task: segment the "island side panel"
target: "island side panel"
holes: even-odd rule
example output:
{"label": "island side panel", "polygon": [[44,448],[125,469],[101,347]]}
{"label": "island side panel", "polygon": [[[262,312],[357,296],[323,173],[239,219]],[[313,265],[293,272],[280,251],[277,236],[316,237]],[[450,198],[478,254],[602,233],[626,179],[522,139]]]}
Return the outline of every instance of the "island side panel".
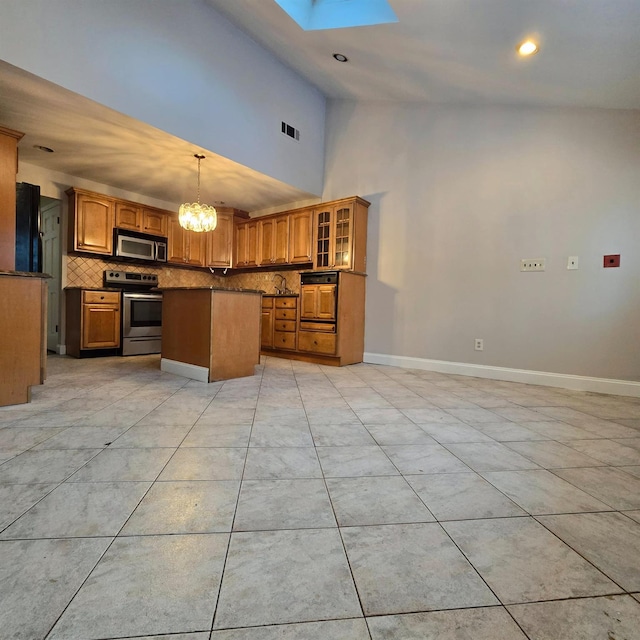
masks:
{"label": "island side panel", "polygon": [[340,276],[340,283],[338,289],[339,300],[338,305],[338,351],[341,366],[363,362],[364,345],[366,276],[347,272],[342,272]]}
{"label": "island side panel", "polygon": [[214,291],[211,322],[212,345],[209,381],[222,380],[255,375],[255,365],[259,364],[260,350],[261,298],[260,293],[245,293],[226,291]]}
{"label": "island side panel", "polygon": [[202,367],[209,368],[210,356],[211,291],[207,289],[199,290],[180,290],[163,290],[162,323],[162,343],[161,352],[162,358],[190,364]]}

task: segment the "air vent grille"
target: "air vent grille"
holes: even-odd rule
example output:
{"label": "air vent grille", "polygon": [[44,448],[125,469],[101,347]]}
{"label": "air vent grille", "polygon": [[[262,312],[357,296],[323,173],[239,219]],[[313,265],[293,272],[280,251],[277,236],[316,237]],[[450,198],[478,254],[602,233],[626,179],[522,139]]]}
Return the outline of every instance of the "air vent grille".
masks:
{"label": "air vent grille", "polygon": [[281,126],[281,133],[297,141],[301,140],[300,139],[300,131],[288,124],[282,121]]}

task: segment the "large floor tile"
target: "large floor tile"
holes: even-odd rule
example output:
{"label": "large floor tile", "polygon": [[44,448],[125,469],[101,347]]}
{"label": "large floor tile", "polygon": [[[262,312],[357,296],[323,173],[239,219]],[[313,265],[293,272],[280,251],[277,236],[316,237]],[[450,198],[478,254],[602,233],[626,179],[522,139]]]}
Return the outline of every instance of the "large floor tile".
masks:
{"label": "large floor tile", "polygon": [[359,424],[312,424],[310,428],[315,446],[346,446],[369,445],[375,445],[376,443],[368,430],[363,425]]}
{"label": "large floor tile", "polygon": [[276,447],[272,448],[249,448],[247,455],[246,466],[244,472],[244,479],[270,479],[305,478],[322,478],[322,473],[316,452],[313,447],[290,448],[284,447]]}
{"label": "large floor tile", "polygon": [[615,509],[627,510],[640,508],[640,478],[636,478],[622,470],[616,468],[602,467],[589,468],[561,469],[552,471],[555,474],[607,504]]}
{"label": "large floor tile", "polygon": [[424,474],[451,473],[471,471],[466,465],[448,451],[441,444],[428,445],[400,445],[383,447],[384,451],[402,474]]}
{"label": "large floor tile", "polygon": [[575,426],[559,421],[554,421],[550,420],[546,421],[522,422],[522,426],[539,433],[553,440],[563,441],[575,439],[583,439],[595,436],[590,432]]}
{"label": "large floor tile", "polygon": [[566,445],[559,442],[549,440],[540,442],[511,442],[507,443],[508,447],[546,469],[580,467],[601,466],[605,465],[605,463],[585,455]]}
{"label": "large floor tile", "polygon": [[70,427],[39,444],[35,449],[64,449],[105,448],[113,443],[128,427],[83,427],[75,426]]}
{"label": "large floor tile", "polygon": [[620,596],[578,599],[555,602],[544,602],[509,606],[508,609],[531,640],[636,640],[640,639],[638,624],[640,617],[640,603],[634,601],[629,595]]}
{"label": "large floor tile", "polygon": [[370,425],[366,425],[367,430],[379,445],[412,444],[436,444],[436,441],[418,426],[410,422],[407,424],[402,424],[382,425],[378,424]]}
{"label": "large floor tile", "polygon": [[117,539],[104,556],[53,629],[49,640],[91,640],[101,638],[200,631],[210,628],[228,541],[227,533],[191,536],[148,536]]}
{"label": "large floor tile", "polygon": [[597,440],[572,440],[567,442],[568,446],[606,464],[617,466],[626,465],[640,465],[640,450],[633,448],[612,440],[604,439]]}
{"label": "large floor tile", "polygon": [[399,475],[398,471],[379,446],[345,446],[343,447],[318,447],[317,452],[325,477],[348,477],[371,476]]}
{"label": "large floor tile", "polygon": [[65,427],[44,427],[22,427],[16,428],[8,427],[0,429],[0,449],[13,449],[26,450],[39,444],[55,436],[66,429]]}
{"label": "large floor tile", "polygon": [[216,447],[228,448],[237,447],[247,447],[249,443],[249,439],[251,431],[251,425],[232,425],[200,426],[196,425],[191,429],[181,445],[183,447],[195,447],[199,448]]}
{"label": "large floor tile", "polygon": [[640,478],[640,465],[636,466],[624,466],[618,468],[633,476]]}
{"label": "large floor tile", "polygon": [[303,529],[333,527],[337,526],[325,485],[323,479],[279,479],[275,480],[243,480],[234,523],[233,531],[250,531],[284,529]]}
{"label": "large floor tile", "polygon": [[0,466],[0,484],[21,484],[61,482],[101,452],[101,449],[84,449],[80,450],[50,450],[28,451],[7,461]]}
{"label": "large floor tile", "polygon": [[246,456],[246,449],[240,448],[180,448],[175,453],[158,478],[161,481],[210,480],[232,480],[241,478]]}
{"label": "large floor tile", "polygon": [[539,468],[538,465],[500,443],[480,443],[446,444],[446,448],[475,471],[495,471],[529,469]]}
{"label": "large floor tile", "polygon": [[2,637],[13,640],[40,640],[45,636],[110,543],[110,539],[97,539],[0,541],[0,626]]}
{"label": "large floor tile", "polygon": [[479,606],[497,604],[495,597],[437,523],[427,523],[343,528],[341,531],[352,571],[366,615],[375,615]]}
{"label": "large floor tile", "polygon": [[211,635],[211,640],[356,640],[370,640],[365,619],[358,619],[330,620],[326,621],[257,627],[242,629],[234,629],[219,631],[214,631]]}
{"label": "large floor tile", "polygon": [[606,511],[611,510],[609,506],[548,471],[540,469],[536,470],[490,472],[481,473],[483,477],[517,504],[531,514],[579,513],[593,511]]}
{"label": "large floor tile", "polygon": [[186,426],[136,426],[130,428],[118,438],[113,441],[110,448],[176,448],[181,444],[190,427]]}
{"label": "large floor tile", "polygon": [[120,535],[176,534],[230,532],[240,485],[238,479],[228,481],[199,481],[159,482],[155,483],[131,516]]}
{"label": "large floor tile", "polygon": [[562,515],[539,517],[539,521],[575,550],[628,591],[640,591],[640,524],[622,514],[609,512],[569,515]]}
{"label": "large floor tile", "polygon": [[619,593],[620,589],[604,575],[538,523],[529,517],[500,519],[448,522],[442,525],[474,566],[504,604],[522,603],[543,600]]}
{"label": "large floor tile", "polygon": [[338,523],[342,526],[423,522],[430,522],[434,520],[433,516],[416,495],[405,479],[393,475],[383,477],[328,478],[326,482]]}
{"label": "large floor tile", "polygon": [[47,484],[0,485],[0,530],[2,530],[29,509],[57,486],[56,482]]}
{"label": "large floor tile", "polygon": [[492,439],[478,430],[466,424],[426,423],[419,423],[420,428],[432,437],[436,441],[440,443],[462,443],[485,442],[492,442]]}
{"label": "large floor tile", "polygon": [[362,615],[355,588],[337,529],[305,530],[233,533],[231,541],[214,624],[214,629],[357,617]]}
{"label": "large floor tile", "polygon": [[70,478],[70,482],[105,482],[128,481],[154,481],[173,454],[175,450],[171,448],[143,449],[105,449],[97,456]]}
{"label": "large floor tile", "polygon": [[520,425],[506,421],[504,422],[471,423],[472,426],[491,438],[496,441],[502,442],[539,441],[547,439],[544,435]]}
{"label": "large floor tile", "polygon": [[495,488],[476,473],[468,473],[437,474],[418,476],[408,476],[407,480],[437,519],[441,521],[446,520],[476,519],[525,515],[524,511],[502,493]]}
{"label": "large floor tile", "polygon": [[309,427],[306,421],[294,425],[286,424],[282,425],[278,424],[254,424],[251,432],[250,443],[250,447],[313,447],[313,441]]}
{"label": "large floor tile", "polygon": [[425,423],[442,424],[461,424],[461,420],[446,411],[439,409],[407,409],[402,412],[413,422],[419,424]]}
{"label": "large floor tile", "polygon": [[484,607],[479,608],[388,616],[373,617],[368,619],[368,624],[371,631],[372,640],[424,640],[428,639],[439,640],[527,640],[514,621],[502,607]]}
{"label": "large floor tile", "polygon": [[54,538],[77,537],[115,536],[138,504],[150,486],[149,482],[101,482],[99,483],[65,483],[59,486],[3,532],[2,538]]}

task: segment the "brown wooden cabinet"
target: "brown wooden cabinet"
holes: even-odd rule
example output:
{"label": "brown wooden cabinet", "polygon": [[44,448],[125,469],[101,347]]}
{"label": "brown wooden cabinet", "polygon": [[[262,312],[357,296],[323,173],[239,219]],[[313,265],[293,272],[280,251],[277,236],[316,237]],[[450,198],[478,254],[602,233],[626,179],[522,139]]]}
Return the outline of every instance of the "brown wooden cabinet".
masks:
{"label": "brown wooden cabinet", "polygon": [[215,267],[228,268],[232,266],[232,255],[234,224],[234,214],[217,212],[217,229],[206,234],[206,260],[205,265],[209,267]]}
{"label": "brown wooden cabinet", "polygon": [[168,253],[167,258],[168,262],[185,265],[198,266],[205,266],[206,241],[206,234],[186,230],[180,226],[177,216],[168,219]]}
{"label": "brown wooden cabinet", "polygon": [[0,126],[0,270],[13,271],[16,266],[15,256],[16,242],[16,175],[18,171],[18,142],[25,134]]}
{"label": "brown wooden cabinet", "polygon": [[318,270],[327,269],[339,269],[359,271],[364,273],[366,269],[367,212],[369,203],[356,197],[322,205],[315,208],[314,215],[314,250],[313,257],[314,269]]}
{"label": "brown wooden cabinet", "polygon": [[262,305],[261,349],[295,350],[297,346],[297,318],[298,296],[263,296]]}
{"label": "brown wooden cabinet", "polygon": [[128,202],[117,202],[115,204],[115,226],[118,228],[140,231],[142,227],[142,209],[136,205]]}
{"label": "brown wooden cabinet", "polygon": [[258,262],[259,266],[286,264],[288,261],[289,239],[289,215],[280,215],[282,216],[272,217],[258,221],[258,245],[259,257]]}
{"label": "brown wooden cabinet", "polygon": [[112,255],[113,233],[115,221],[115,203],[113,199],[90,192],[76,189],[70,189],[66,192],[69,197],[69,209],[70,213],[69,230],[69,250],[105,255]]}
{"label": "brown wooden cabinet", "polygon": [[313,220],[313,210],[303,210],[289,214],[289,263],[295,264],[312,262],[312,242]]}
{"label": "brown wooden cabinet", "polygon": [[247,267],[256,266],[258,262],[258,221],[254,220],[240,223],[236,227],[236,247],[235,266],[240,267]]}
{"label": "brown wooden cabinet", "polygon": [[168,232],[168,220],[170,216],[165,212],[160,210],[148,208],[142,208],[142,226],[141,230],[146,233],[159,236],[166,237]]}
{"label": "brown wooden cabinet", "polygon": [[112,291],[71,289],[66,291],[66,310],[67,326],[66,345],[68,354],[75,357],[81,357],[84,351],[107,350],[117,350],[120,346],[121,308],[119,291]]}
{"label": "brown wooden cabinet", "polygon": [[301,292],[301,310],[300,317],[303,319],[313,319],[333,321],[336,319],[336,293],[337,289],[335,284],[317,284],[313,285],[306,285]]}

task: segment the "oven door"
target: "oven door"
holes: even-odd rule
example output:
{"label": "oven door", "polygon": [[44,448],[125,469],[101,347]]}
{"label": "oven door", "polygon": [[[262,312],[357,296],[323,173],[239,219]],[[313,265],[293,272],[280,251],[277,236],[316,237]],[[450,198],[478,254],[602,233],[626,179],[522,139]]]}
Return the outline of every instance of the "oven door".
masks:
{"label": "oven door", "polygon": [[123,338],[144,337],[159,337],[162,333],[162,293],[130,292],[123,292],[123,321],[122,332]]}

